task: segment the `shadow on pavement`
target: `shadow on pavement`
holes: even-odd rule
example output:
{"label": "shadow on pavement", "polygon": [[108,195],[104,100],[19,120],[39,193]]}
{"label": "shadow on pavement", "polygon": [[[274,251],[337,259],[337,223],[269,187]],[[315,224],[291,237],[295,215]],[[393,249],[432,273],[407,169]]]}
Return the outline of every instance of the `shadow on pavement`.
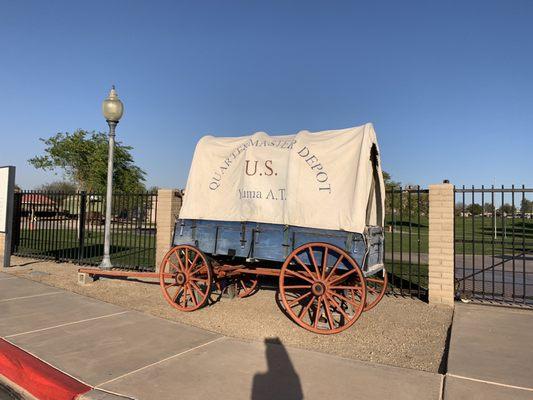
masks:
{"label": "shadow on pavement", "polygon": [[258,373],[254,375],[251,397],[252,400],[266,400],[275,399],[280,400],[285,399],[298,400],[303,399],[303,395],[299,377],[294,368],[287,352],[280,339],[276,338],[269,338],[265,339],[265,350],[268,370],[264,373]]}

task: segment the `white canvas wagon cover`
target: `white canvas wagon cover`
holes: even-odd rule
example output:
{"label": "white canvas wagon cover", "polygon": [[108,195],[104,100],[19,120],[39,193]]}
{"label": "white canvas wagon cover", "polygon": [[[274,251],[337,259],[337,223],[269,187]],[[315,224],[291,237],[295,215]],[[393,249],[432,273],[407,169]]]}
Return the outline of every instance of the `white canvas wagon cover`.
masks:
{"label": "white canvas wagon cover", "polygon": [[231,221],[248,221],[354,232],[362,232],[367,225],[383,226],[384,190],[377,140],[372,123],[357,127],[312,133],[304,130],[294,135],[271,136],[261,131],[250,136],[228,138],[205,136],[197,144],[190,171],[180,214],[180,219],[193,219]]}

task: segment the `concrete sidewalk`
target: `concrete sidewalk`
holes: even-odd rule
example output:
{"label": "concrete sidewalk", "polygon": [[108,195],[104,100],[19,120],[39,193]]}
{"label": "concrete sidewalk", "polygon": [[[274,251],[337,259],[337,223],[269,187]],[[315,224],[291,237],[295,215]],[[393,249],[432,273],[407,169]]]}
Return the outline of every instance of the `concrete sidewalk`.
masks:
{"label": "concrete sidewalk", "polygon": [[268,339],[263,343],[242,341],[222,336],[218,334],[158,318],[0,272],[0,336],[9,342],[38,357],[51,365],[91,386],[140,399],[300,399],[440,399],[442,375],[356,361],[314,352],[284,347],[276,338]]}
{"label": "concrete sidewalk", "polygon": [[448,361],[448,371],[445,381],[444,399],[488,400],[505,399],[533,399],[533,311],[503,307],[456,303],[453,322]]}

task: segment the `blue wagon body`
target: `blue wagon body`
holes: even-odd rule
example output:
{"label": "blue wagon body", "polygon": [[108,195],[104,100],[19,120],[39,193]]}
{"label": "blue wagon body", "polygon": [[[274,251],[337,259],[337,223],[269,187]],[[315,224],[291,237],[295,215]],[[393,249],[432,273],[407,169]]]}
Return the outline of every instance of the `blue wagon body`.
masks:
{"label": "blue wagon body", "polygon": [[364,233],[359,233],[262,223],[183,219],[176,222],[173,243],[175,245],[193,245],[212,257],[223,256],[226,260],[229,256],[237,261],[253,262],[262,260],[283,263],[288,255],[296,248],[310,242],[320,242],[334,245],[346,251],[357,263],[363,269],[364,275],[370,275],[383,269],[383,231],[381,227],[371,227]]}

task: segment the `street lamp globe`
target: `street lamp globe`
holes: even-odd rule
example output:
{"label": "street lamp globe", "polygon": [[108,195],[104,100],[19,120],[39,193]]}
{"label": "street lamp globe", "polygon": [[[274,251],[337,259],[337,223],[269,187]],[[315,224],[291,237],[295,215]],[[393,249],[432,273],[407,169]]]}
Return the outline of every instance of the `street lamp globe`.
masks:
{"label": "street lamp globe", "polygon": [[124,107],[123,104],[118,97],[114,84],[111,89],[107,98],[103,101],[102,106],[102,111],[104,116],[107,121],[112,122],[118,123],[123,114]]}

